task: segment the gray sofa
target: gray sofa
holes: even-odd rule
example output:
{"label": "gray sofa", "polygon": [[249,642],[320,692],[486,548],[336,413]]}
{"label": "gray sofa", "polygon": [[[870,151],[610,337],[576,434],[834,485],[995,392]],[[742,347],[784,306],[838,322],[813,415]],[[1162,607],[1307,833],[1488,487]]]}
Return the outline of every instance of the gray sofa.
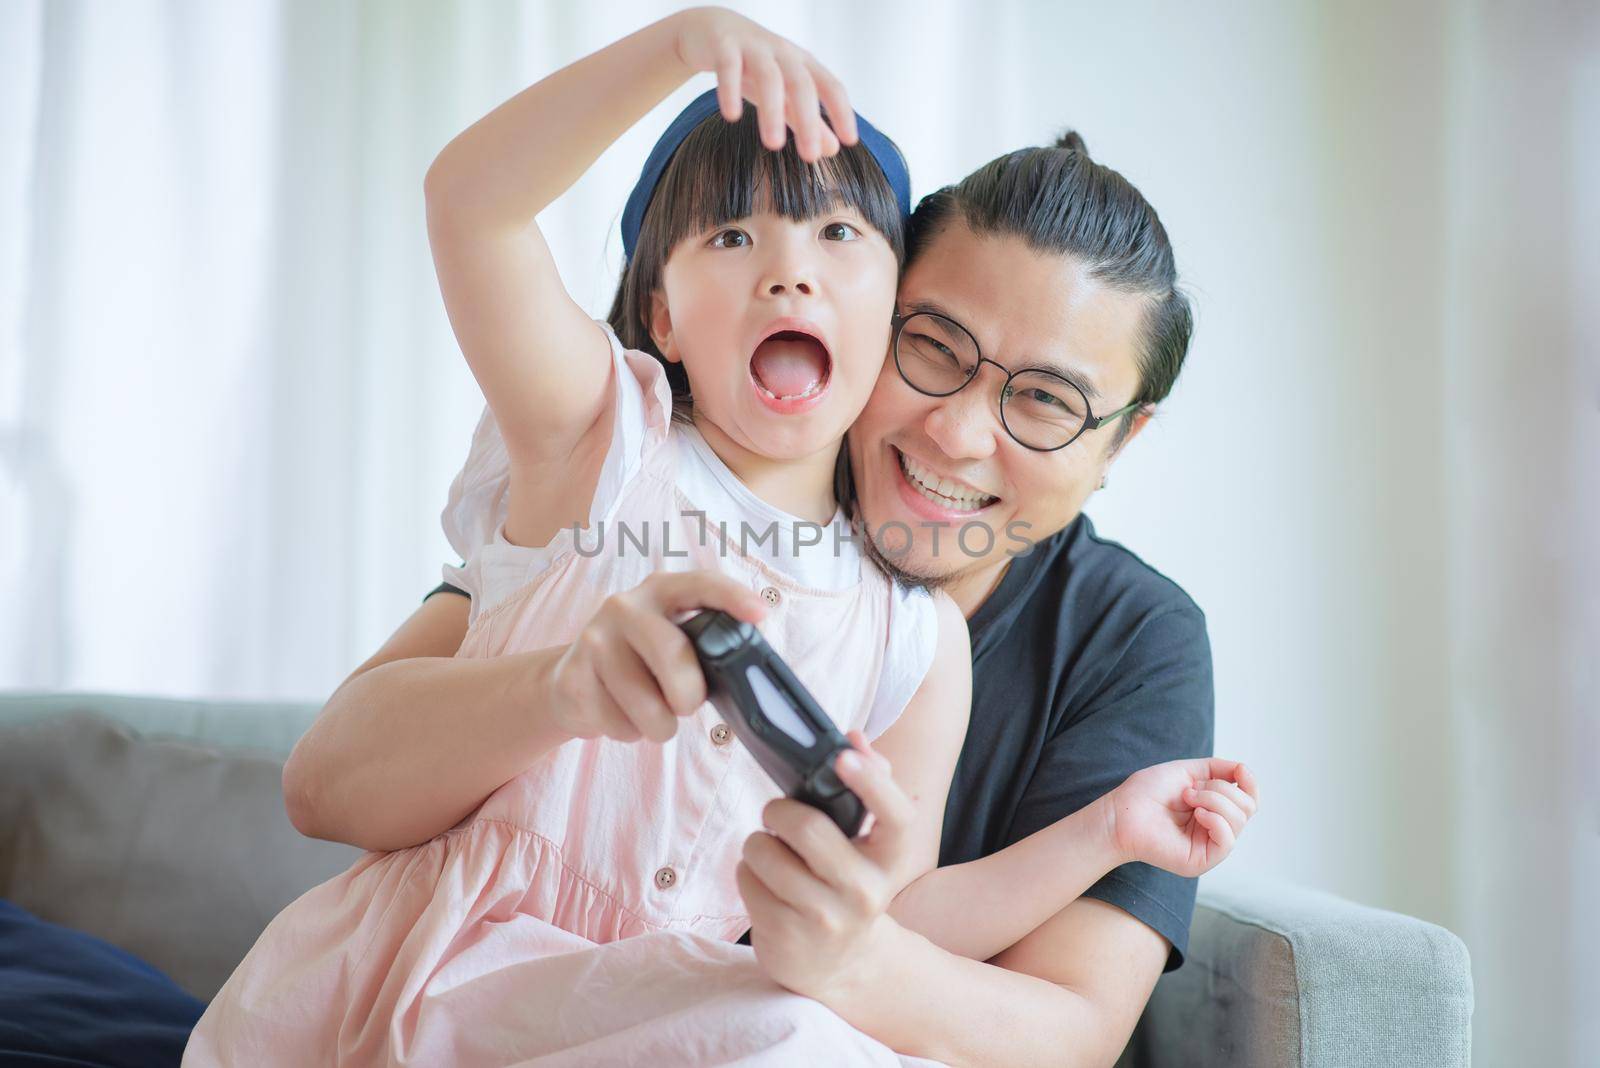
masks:
{"label": "gray sofa", "polygon": [[[202,1000],[212,996],[270,918],[300,892],[348,866],[356,850],[299,837],[284,816],[280,787],[281,760],[317,712],[315,705],[184,701],[109,695],[0,693],[0,895],[45,919],[95,934],[146,959]],[[1468,956],[1460,940],[1439,926],[1290,885],[1277,884],[1223,892],[1202,885],[1186,967],[1162,978],[1121,1066],[1317,1065],[1451,1066],[1469,1064],[1473,998]]]}

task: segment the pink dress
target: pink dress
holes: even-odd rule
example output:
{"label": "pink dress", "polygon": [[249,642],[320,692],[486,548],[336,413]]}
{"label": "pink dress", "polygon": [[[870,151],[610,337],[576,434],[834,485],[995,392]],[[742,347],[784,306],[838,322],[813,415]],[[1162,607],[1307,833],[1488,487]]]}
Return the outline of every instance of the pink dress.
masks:
{"label": "pink dress", "polygon": [[[576,740],[564,744],[497,790],[456,827],[415,848],[363,856],[349,871],[307,892],[275,918],[208,1008],[186,1049],[184,1065],[877,1064],[932,1063],[898,1056],[818,1003],[773,985],[738,938],[749,925],[733,874],[744,844],[777,789],[707,703],[665,745]],[[659,365],[646,354],[624,351],[612,336],[617,425],[585,532],[564,531],[539,550],[513,546],[503,536],[508,464],[494,421],[485,413],[443,519],[464,566],[450,576],[473,594],[471,623],[459,656],[488,657],[570,642],[606,598],[663,569],[717,568],[759,590],[770,606],[762,631],[840,725],[878,735],[899,715],[929,667],[937,623],[928,597],[896,589],[856,553],[840,518],[830,527],[806,526],[760,502],[726,469],[692,429],[671,421],[670,395]]]}

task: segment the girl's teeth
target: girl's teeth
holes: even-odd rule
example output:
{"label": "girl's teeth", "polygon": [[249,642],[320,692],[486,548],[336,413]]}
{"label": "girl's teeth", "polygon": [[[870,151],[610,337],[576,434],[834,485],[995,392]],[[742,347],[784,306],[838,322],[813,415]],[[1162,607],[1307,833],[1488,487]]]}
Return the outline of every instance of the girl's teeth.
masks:
{"label": "girl's teeth", "polygon": [[756,382],[756,388],[771,399],[778,400],[801,399],[814,395],[821,390],[823,382],[818,381],[809,387],[801,394],[780,396]]}

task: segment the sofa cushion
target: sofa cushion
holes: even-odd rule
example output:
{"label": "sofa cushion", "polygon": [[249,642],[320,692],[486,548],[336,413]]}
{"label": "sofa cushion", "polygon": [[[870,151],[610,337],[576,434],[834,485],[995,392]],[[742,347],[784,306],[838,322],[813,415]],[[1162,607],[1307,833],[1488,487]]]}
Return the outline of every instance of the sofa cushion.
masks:
{"label": "sofa cushion", "polygon": [[13,904],[0,899],[0,1064],[52,1066],[83,1065],[137,1068],[179,1064],[190,1033],[205,1007],[150,965],[100,939],[38,919]]}
{"label": "sofa cushion", "polygon": [[142,737],[114,720],[91,713],[70,714],[0,727],[0,894],[44,919],[96,935],[151,963],[197,997],[209,1000],[276,913],[306,890],[347,867],[360,853],[352,847],[303,838],[287,821],[281,795],[281,758],[271,753],[220,749],[182,740]]}

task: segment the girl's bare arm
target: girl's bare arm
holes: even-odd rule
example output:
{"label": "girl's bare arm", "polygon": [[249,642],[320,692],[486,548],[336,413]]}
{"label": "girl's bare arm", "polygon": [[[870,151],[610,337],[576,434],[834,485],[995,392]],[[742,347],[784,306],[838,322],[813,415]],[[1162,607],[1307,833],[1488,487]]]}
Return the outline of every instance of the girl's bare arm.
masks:
{"label": "girl's bare arm", "polygon": [[441,290],[454,332],[502,432],[514,466],[567,456],[606,413],[610,363],[605,335],[567,292],[535,217],[573,184],[615,140],[692,73],[675,55],[676,15],[649,26],[545,78],[494,109],[448,143],[429,168],[424,182],[429,238]]}
{"label": "girl's bare arm", "polygon": [[1092,803],[998,852],[974,861],[929,872],[901,892],[888,910],[899,923],[920,933],[948,951],[983,961],[1015,944],[1071,904],[1105,874],[1126,863],[1143,862],[1189,879],[1200,876],[1224,859],[1258,809],[1259,789],[1254,774],[1241,763],[1219,757],[1177,759],[1139,770]]}
{"label": "girl's bare arm", "polygon": [[901,926],[913,930],[949,952],[975,960],[986,960],[1015,944],[1075,900],[1107,872],[1130,859],[1117,851],[1109,830],[1108,799],[1104,798],[1000,851],[974,861],[930,870],[900,892],[887,911]]}
{"label": "girl's bare arm", "polygon": [[[1014,944],[1069,904],[1122,860],[1110,835],[1105,798],[999,852],[968,863],[936,868],[950,777],[965,734],[970,696],[970,648],[964,619],[949,598],[939,597],[941,632],[933,669],[918,698],[959,704],[963,715],[953,722],[953,746],[930,737],[920,745],[935,745],[944,759],[932,760],[910,744],[922,735],[910,708],[873,748],[891,759],[895,780],[918,806],[910,839],[918,853],[900,862],[915,879],[901,885],[887,912],[898,924],[951,953],[983,962]],[[943,782],[919,799],[903,766],[908,755],[914,767],[936,766]]]}
{"label": "girl's bare arm", "polygon": [[897,721],[868,748],[889,763],[895,781],[909,802],[908,813],[900,840],[891,844],[877,843],[868,848],[882,854],[894,891],[902,894],[936,868],[950,784],[967,729],[971,699],[971,656],[967,625],[957,605],[943,594],[936,594],[938,632],[934,656],[927,675]]}

